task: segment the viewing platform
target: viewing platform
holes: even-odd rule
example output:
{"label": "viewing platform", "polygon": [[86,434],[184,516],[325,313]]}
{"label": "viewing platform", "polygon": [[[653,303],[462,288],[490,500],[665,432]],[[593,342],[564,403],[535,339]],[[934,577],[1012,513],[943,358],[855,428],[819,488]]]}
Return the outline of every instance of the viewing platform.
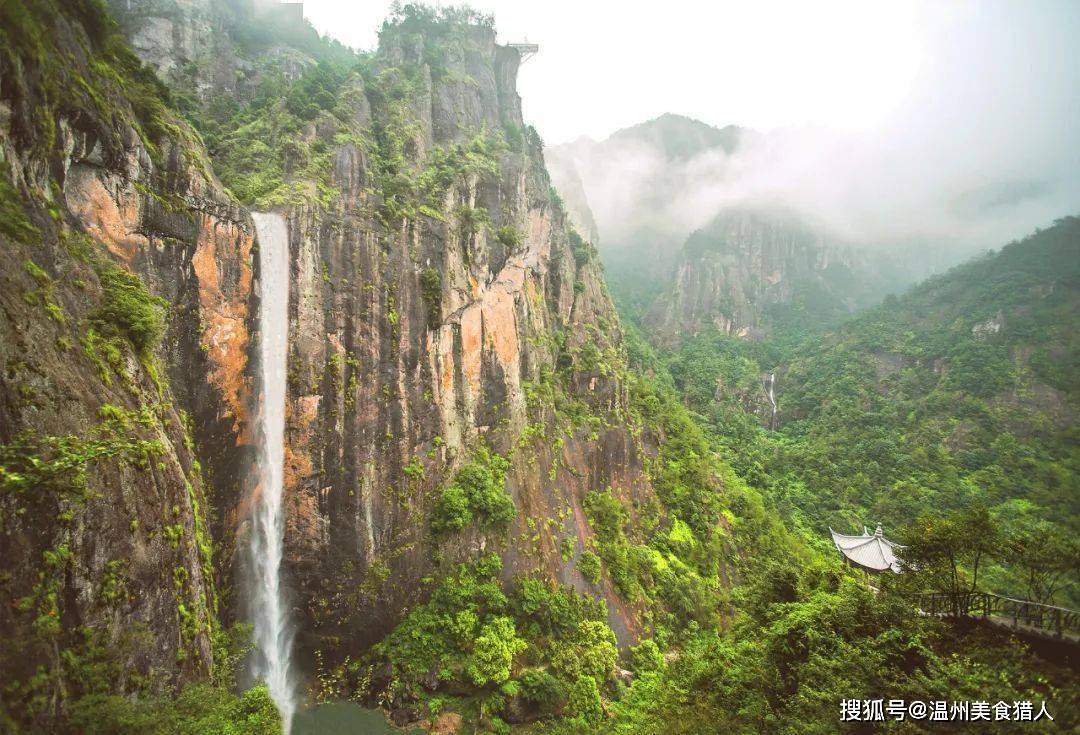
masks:
{"label": "viewing platform", "polygon": [[931,592],[919,596],[919,606],[921,614],[940,617],[964,617],[982,620],[992,625],[1016,631],[1075,643],[1080,642],[1080,612],[1057,606],[982,592],[964,593],[958,596],[942,592]]}
{"label": "viewing platform", "polygon": [[509,43],[505,45],[509,48],[513,48],[519,52],[521,63],[523,63],[529,58],[537,53],[539,49],[539,45],[526,42],[520,43]]}

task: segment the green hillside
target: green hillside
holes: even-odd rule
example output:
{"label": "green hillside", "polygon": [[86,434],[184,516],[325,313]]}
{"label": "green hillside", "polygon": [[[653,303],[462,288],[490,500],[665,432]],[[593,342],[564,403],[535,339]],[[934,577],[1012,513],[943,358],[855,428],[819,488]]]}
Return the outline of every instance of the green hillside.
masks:
{"label": "green hillside", "polygon": [[[827,527],[849,532],[879,522],[896,536],[923,514],[944,514],[966,508],[988,508],[997,524],[1001,555],[985,584],[995,591],[1030,596],[1021,567],[1007,552],[1023,539],[1040,538],[1061,545],[1062,559],[1076,559],[1064,539],[1075,537],[1079,502],[1077,437],[1078,339],[1075,326],[1080,306],[1080,219],[1071,217],[1016,243],[949,271],[852,319],[840,329],[791,349],[709,335],[686,342],[667,364],[689,407],[704,415],[732,462],[750,482],[769,489],[784,515],[827,548]],[[766,433],[744,409],[745,399],[763,394],[761,375],[775,370],[781,430]],[[1078,599],[1075,578],[1053,598],[1074,605]]]}

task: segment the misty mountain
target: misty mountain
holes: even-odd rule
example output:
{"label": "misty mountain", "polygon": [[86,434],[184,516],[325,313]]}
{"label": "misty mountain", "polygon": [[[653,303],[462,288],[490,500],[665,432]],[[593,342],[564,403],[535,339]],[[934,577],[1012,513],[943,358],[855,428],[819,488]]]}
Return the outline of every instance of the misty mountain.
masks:
{"label": "misty mountain", "polygon": [[770,336],[782,340],[803,332],[822,330],[881,300],[885,294],[898,292],[918,279],[920,267],[887,251],[871,251],[822,232],[792,212],[778,209],[729,207],[721,211],[706,226],[692,233],[679,253],[669,283],[645,313],[645,326],[655,343],[675,344],[684,337],[712,330],[733,336],[760,339]]}
{"label": "misty mountain", "polygon": [[[725,158],[737,150],[746,136],[756,134],[735,126],[719,128],[680,115],[666,114],[657,118],[616,132],[602,142],[584,137],[567,144],[547,147],[545,156],[553,182],[572,211],[591,209],[606,250],[635,249],[634,243],[651,238],[662,238],[680,243],[692,229],[683,216],[671,211],[672,204],[682,200],[698,175],[696,167],[700,156],[708,153]],[[580,200],[578,188],[586,199]]]}
{"label": "misty mountain", "polygon": [[[736,269],[758,281],[785,274],[783,287],[762,292],[756,311],[772,303],[789,303],[793,295],[819,288],[828,261],[829,278],[847,271],[847,292],[832,288],[841,311],[818,302],[808,316],[824,321],[870,304],[960,260],[964,252],[938,240],[898,235],[886,239],[850,230],[829,216],[828,208],[817,209],[785,194],[779,182],[770,181],[781,165],[774,158],[780,153],[796,160],[814,151],[810,140],[803,141],[806,151],[777,135],[769,136],[733,125],[719,128],[679,115],[668,114],[619,131],[600,142],[585,138],[544,151],[553,181],[578,229],[597,240],[613,292],[624,310],[640,315],[650,312],[656,325],[658,311],[668,311],[668,319],[680,319],[679,329],[694,331],[710,304],[688,305],[709,288],[723,289],[722,284],[706,284],[712,276],[730,281]],[[718,253],[717,243],[732,242],[733,232],[722,231],[736,221],[744,239],[790,238],[785,254],[799,262],[784,262],[775,248],[766,260],[736,263],[741,254],[754,259],[756,246],[724,248],[725,274],[697,272],[704,252]],[[756,318],[737,327],[755,334],[760,319]],[[822,259],[820,267],[803,268],[805,260]],[[730,321],[731,309],[712,315]]]}
{"label": "misty mountain", "polygon": [[669,161],[685,161],[707,150],[721,149],[728,154],[733,153],[740,144],[743,136],[754,132],[732,125],[718,128],[688,117],[671,113],[666,113],[656,118],[615,132],[605,142],[611,145],[626,143],[645,143],[662,152]]}
{"label": "misty mountain", "polygon": [[601,142],[584,137],[567,144],[547,147],[545,155],[552,181],[564,201],[571,220],[582,233],[590,232],[589,223],[595,222],[595,231],[587,235],[598,243],[613,291],[626,303],[636,303],[643,309],[664,289],[682,243],[695,228],[708,222],[708,213],[697,212],[688,218],[682,207],[696,188],[703,160],[722,163],[747,139],[756,139],[757,133],[735,126],[718,128],[687,117],[670,113],[618,131]]}

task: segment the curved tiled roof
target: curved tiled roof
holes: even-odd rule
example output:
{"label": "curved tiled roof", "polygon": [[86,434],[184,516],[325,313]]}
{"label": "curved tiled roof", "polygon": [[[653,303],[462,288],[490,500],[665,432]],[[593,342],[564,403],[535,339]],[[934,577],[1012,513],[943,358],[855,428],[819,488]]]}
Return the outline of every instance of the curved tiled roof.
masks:
{"label": "curved tiled roof", "polygon": [[830,528],[830,533],[835,546],[849,561],[868,570],[881,572],[889,569],[898,574],[901,570],[901,564],[894,550],[904,548],[888,540],[883,537],[880,524],[872,535],[864,526],[864,534],[859,536],[852,536],[837,533]]}

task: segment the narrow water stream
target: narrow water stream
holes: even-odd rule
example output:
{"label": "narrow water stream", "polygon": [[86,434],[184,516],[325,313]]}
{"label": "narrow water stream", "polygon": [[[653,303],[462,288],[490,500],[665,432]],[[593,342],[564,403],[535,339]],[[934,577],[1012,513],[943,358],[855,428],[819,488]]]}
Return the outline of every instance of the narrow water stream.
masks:
{"label": "narrow water stream", "polygon": [[777,404],[775,398],[775,372],[769,373],[767,383],[767,394],[771,407],[771,413],[769,425],[769,430],[775,430],[776,428]]}

